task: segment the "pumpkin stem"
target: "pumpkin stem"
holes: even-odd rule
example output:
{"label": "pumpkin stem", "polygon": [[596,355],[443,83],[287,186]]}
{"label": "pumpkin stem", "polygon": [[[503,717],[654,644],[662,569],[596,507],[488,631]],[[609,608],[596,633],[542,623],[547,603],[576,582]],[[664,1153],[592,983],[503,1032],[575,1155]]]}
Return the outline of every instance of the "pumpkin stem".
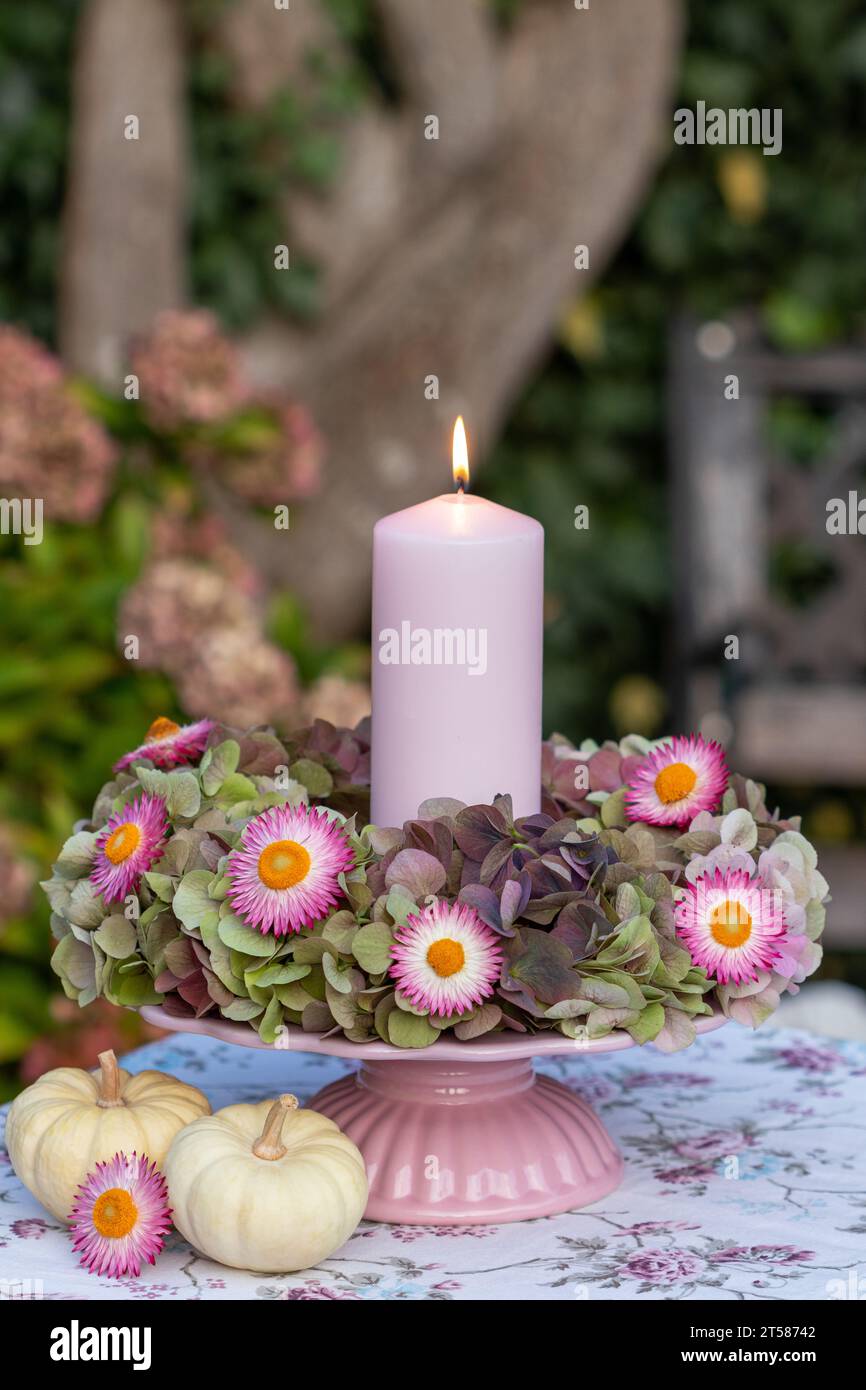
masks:
{"label": "pumpkin stem", "polygon": [[268,1112],[261,1136],[253,1143],[252,1152],[256,1157],[272,1161],[282,1158],[288,1150],[281,1142],[281,1131],[287,1112],[298,1108],[299,1104],[298,1100],[294,1095],[284,1094],[274,1101]]}
{"label": "pumpkin stem", "polygon": [[125,1105],[120,1093],[120,1075],[116,1055],[112,1049],[98,1054],[98,1059],[100,1070],[99,1094],[97,1103],[100,1108],[113,1108]]}

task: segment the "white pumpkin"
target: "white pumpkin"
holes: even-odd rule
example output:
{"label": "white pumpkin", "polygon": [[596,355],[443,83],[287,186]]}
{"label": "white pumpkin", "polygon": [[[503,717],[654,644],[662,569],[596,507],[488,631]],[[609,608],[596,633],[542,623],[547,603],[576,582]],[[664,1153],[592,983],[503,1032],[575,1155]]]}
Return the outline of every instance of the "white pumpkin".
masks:
{"label": "white pumpkin", "polygon": [[360,1151],[332,1120],[310,1109],[299,1109],[295,1096],[285,1095],[274,1101],[228,1106],[208,1118],[199,1119],[178,1134],[171,1145],[164,1168],[175,1226],[196,1249],[224,1265],[264,1273],[281,1273],[312,1267],[343,1245],[362,1217],[368,1194],[366,1171]]}
{"label": "white pumpkin", "polygon": [[161,1168],[173,1137],[184,1125],[210,1112],[209,1102],[201,1091],[166,1074],[148,1069],[134,1076],[119,1067],[113,1050],[99,1054],[100,1071],[93,1073],[74,1068],[57,1068],[46,1073],[14,1099],[7,1118],[5,1141],[13,1167],[21,1181],[56,1218],[67,1222],[78,1187],[97,1162],[110,1160],[117,1152],[145,1154]]}

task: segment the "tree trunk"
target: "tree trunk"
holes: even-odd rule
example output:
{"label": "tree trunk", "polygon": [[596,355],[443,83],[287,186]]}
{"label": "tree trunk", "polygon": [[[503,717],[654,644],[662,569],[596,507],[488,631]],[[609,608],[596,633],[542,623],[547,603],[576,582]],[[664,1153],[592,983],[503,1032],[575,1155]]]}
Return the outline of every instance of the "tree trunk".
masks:
{"label": "tree trunk", "polygon": [[[475,474],[516,393],[543,354],[565,304],[596,278],[620,241],[671,132],[667,109],[680,45],[680,0],[596,0],[584,11],[558,0],[525,0],[511,34],[500,37],[482,0],[377,0],[402,97],[396,109],[371,101],[344,132],[342,171],[329,195],[286,191],[287,242],[317,259],[325,285],[323,314],[310,330],[268,316],[244,341],[246,360],[259,385],[283,388],[308,403],[329,443],[328,469],[323,494],[297,510],[291,532],[276,531],[212,483],[209,499],[273,587],[291,587],[305,604],[318,637],[337,640],[360,632],[368,609],[372,525],[378,517],[450,486],[449,432],[455,414],[466,415]],[[66,355],[76,367],[116,384],[125,338],[182,295],[184,130],[175,0],[90,0],[76,72],[75,130],[63,273],[63,338]],[[340,58],[340,43],[323,0],[296,0],[284,11],[263,0],[234,0],[214,35],[234,60],[238,104],[254,106],[287,82],[302,96],[309,90],[311,51]],[[124,115],[141,117],[141,141],[123,140]],[[589,268],[575,269],[575,247],[588,246]],[[438,398],[428,399],[424,383],[438,378]],[[438,139],[428,139],[431,115],[438,119]]]}
{"label": "tree trunk", "polygon": [[[177,0],[90,0],[81,21],[73,79],[73,122],[67,199],[64,214],[61,278],[61,352],[71,367],[117,390],[122,382],[128,338],[149,326],[158,310],[176,306],[183,300],[185,280],[185,207],[187,168],[183,42]],[[138,139],[126,137],[133,131],[128,117],[138,118]]]}
{"label": "tree trunk", "polygon": [[[244,520],[243,536],[272,582],[292,586],[308,607],[316,634],[335,639],[358,633],[368,608],[372,526],[378,517],[450,487],[449,428],[458,411],[466,416],[476,471],[516,393],[543,353],[565,304],[597,277],[621,240],[668,138],[667,109],[679,47],[679,7],[670,0],[605,0],[585,12],[547,3],[530,3],[501,53],[496,111],[490,113],[488,59],[483,44],[472,49],[485,74],[479,136],[468,138],[472,102],[449,96],[440,109],[456,112],[457,131],[440,119],[440,140],[453,146],[443,161],[435,142],[414,141],[404,171],[400,215],[378,232],[373,259],[369,243],[358,248],[355,275],[341,262],[342,293],[312,333],[288,332],[275,321],[263,325],[246,340],[247,359],[260,380],[294,391],[310,405],[329,441],[327,483],[320,498],[304,506],[289,534]],[[401,16],[400,52],[411,46],[405,30],[409,20],[438,29],[441,12],[425,3],[388,0],[387,10]],[[423,108],[436,115],[435,72],[423,80],[414,67],[426,49],[416,34],[412,70],[423,95],[420,108],[408,103],[420,134]],[[455,50],[451,65],[438,57],[434,69],[452,81],[457,72],[470,92],[473,71]],[[340,213],[336,234],[353,223],[344,188],[336,190]],[[589,270],[575,270],[574,249],[579,243],[589,247]],[[440,380],[440,399],[425,399],[425,378],[432,373]],[[327,235],[327,209],[319,213],[323,236]],[[481,6],[461,5],[479,21]],[[468,150],[467,165],[459,168],[459,151]],[[328,241],[318,247],[327,263]]]}

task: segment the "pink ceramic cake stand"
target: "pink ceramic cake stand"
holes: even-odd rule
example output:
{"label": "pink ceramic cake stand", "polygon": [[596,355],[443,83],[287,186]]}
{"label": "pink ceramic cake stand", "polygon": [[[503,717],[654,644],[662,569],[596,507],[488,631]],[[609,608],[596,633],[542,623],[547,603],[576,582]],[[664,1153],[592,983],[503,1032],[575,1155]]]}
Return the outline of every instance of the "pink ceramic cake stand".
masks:
{"label": "pink ceramic cake stand", "polygon": [[[590,1043],[576,1043],[557,1033],[530,1036],[502,1032],[468,1043],[442,1039],[422,1051],[399,1049],[380,1041],[357,1045],[338,1035],[325,1037],[289,1025],[277,1044],[282,1050],[321,1053],[360,1061],[360,1069],[323,1088],[308,1105],[331,1118],[355,1142],[365,1158],[370,1184],[367,1219],[403,1224],[486,1224],[549,1215],[585,1206],[611,1193],[621,1182],[624,1162],[603,1125],[588,1104],[557,1080],[534,1073],[532,1058],[559,1055],[592,1055],[623,1050],[634,1045],[627,1033],[616,1033]],[[166,1030],[204,1034],[243,1046],[271,1050],[248,1025],[216,1018],[182,1019],[165,1015],[161,1008],[147,1006],[140,1011],[149,1022]],[[698,1019],[697,1032],[711,1032],[726,1023],[723,1015]]]}

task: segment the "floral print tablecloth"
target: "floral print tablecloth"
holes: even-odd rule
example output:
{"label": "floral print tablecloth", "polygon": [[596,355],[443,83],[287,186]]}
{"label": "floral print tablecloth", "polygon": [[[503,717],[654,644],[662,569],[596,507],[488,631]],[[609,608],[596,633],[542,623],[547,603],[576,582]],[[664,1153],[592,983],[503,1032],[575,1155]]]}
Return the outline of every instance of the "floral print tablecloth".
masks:
{"label": "floral print tablecloth", "polygon": [[[670,1058],[647,1048],[604,1056],[550,1059],[540,1068],[566,1082],[595,1106],[626,1156],[626,1180],[616,1192],[590,1209],[516,1224],[471,1228],[362,1225],[342,1250],[315,1270],[276,1277],[229,1270],[198,1256],[174,1233],[161,1257],[137,1279],[95,1278],[77,1266],[67,1235],[21,1186],[0,1148],[0,1298],[34,1295],[50,1299],[536,1299],[819,1300],[866,1297],[866,1045],[825,1041],[790,1031],[754,1034],[732,1025]],[[304,1100],[351,1065],[325,1056],[251,1051],[201,1037],[173,1036],[132,1053],[124,1062],[132,1071],[155,1066],[204,1088],[214,1108],[291,1089]]]}

